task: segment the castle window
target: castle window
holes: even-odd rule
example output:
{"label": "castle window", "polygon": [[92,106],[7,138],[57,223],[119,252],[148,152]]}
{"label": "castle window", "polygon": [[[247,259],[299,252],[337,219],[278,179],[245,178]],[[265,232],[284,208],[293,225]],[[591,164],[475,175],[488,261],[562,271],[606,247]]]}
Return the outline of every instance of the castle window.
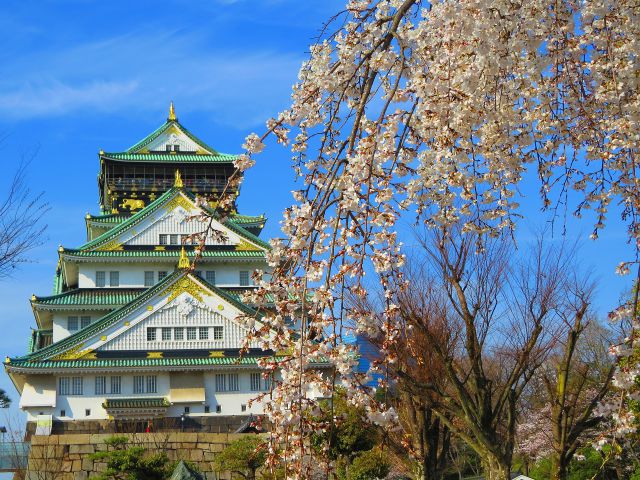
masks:
{"label": "castle window", "polygon": [[173,144],[173,148],[175,152],[179,152],[180,150],[180,146],[179,144],[175,144],[174,146]]}
{"label": "castle window", "polygon": [[240,286],[249,286],[249,272],[247,271],[240,271],[239,274],[239,278]]}
{"label": "castle window", "polygon": [[78,317],[76,316],[69,316],[67,320],[67,327],[70,332],[73,331],[77,331],[78,329]]}
{"label": "castle window", "polygon": [[259,373],[251,373],[250,380],[250,385],[251,391],[260,391],[261,378],[261,374]]}
{"label": "castle window", "polygon": [[144,376],[134,376],[133,379],[133,393],[136,394],[144,393]]}
{"label": "castle window", "polygon": [[184,328],[180,327],[176,327],[175,329],[174,327],[174,340],[183,340],[184,338]]}
{"label": "castle window", "polygon": [[216,340],[222,340],[223,338],[223,326],[214,326],[213,329],[213,339]]}
{"label": "castle window", "polygon": [[221,392],[227,391],[226,376],[226,374],[217,374],[216,373],[215,378],[216,391]]}
{"label": "castle window", "polygon": [[117,271],[111,271],[110,274],[110,285],[111,287],[115,287],[119,286],[119,272]]}
{"label": "castle window", "polygon": [[85,409],[85,416],[87,416],[87,417],[91,415],[91,410],[89,409]]}
{"label": "castle window", "polygon": [[210,407],[209,405],[205,405],[204,408],[204,413],[210,413]]}
{"label": "castle window", "polygon": [[228,374],[228,377],[229,391],[239,391],[239,378],[238,374]]}
{"label": "castle window", "polygon": [[168,243],[168,235],[166,234],[160,234],[159,237],[159,244],[162,245],[167,245]]}
{"label": "castle window", "polygon": [[171,234],[169,237],[171,246],[172,245],[178,245],[179,243],[179,236],[176,234]]}
{"label": "castle window", "polygon": [[207,340],[209,337],[209,331],[208,327],[199,327],[199,339],[202,340]]}
{"label": "castle window", "polygon": [[147,330],[147,341],[156,341],[156,328],[154,327],[148,327]]}
{"label": "castle window", "polygon": [[84,328],[89,326],[91,322],[91,317],[89,316],[84,316],[80,317],[80,328]]}
{"label": "castle window", "polygon": [[95,394],[98,395],[102,395],[106,393],[106,377],[104,376],[97,376],[95,379]]}
{"label": "castle window", "polygon": [[196,335],[197,331],[196,327],[187,327],[187,340],[196,340]]}
{"label": "castle window", "polygon": [[146,384],[147,390],[146,388],[146,393],[157,393],[157,377],[155,376],[147,376],[146,379]]}
{"label": "castle window", "polygon": [[[58,384],[59,386],[58,391],[59,395],[69,395],[70,393],[70,377],[60,377],[59,380]],[[64,413],[60,415],[64,416]]]}
{"label": "castle window", "polygon": [[166,152],[170,152],[172,148],[173,147],[169,144],[165,145],[165,148]]}
{"label": "castle window", "polygon": [[111,394],[120,394],[121,392],[121,377],[119,376],[111,376],[110,380],[111,386]]}
{"label": "castle window", "polygon": [[147,287],[153,286],[154,282],[154,276],[155,276],[153,271],[145,271],[144,274],[144,286]]}
{"label": "castle window", "polygon": [[241,404],[241,410],[242,412],[246,412],[246,408],[247,408],[246,404]]}
{"label": "castle window", "polygon": [[214,271],[206,271],[206,281],[210,283],[211,285],[215,285],[216,283],[216,272]]}
{"label": "castle window", "polygon": [[221,413],[221,405],[217,405],[216,408],[216,413]]}
{"label": "castle window", "polygon": [[189,414],[190,412],[190,408],[189,406],[185,406],[184,409],[184,414]]}
{"label": "castle window", "polygon": [[158,274],[158,281],[162,280],[163,279],[167,276],[167,272],[165,271],[159,271]]}
{"label": "castle window", "polygon": [[96,276],[95,281],[96,287],[105,287],[106,285],[106,272],[104,271],[96,271]]}
{"label": "castle window", "polygon": [[162,340],[165,341],[169,341],[171,340],[171,336],[172,330],[170,327],[163,327],[162,330]]}
{"label": "castle window", "polygon": [[265,391],[269,391],[271,388],[271,376],[267,376],[269,377],[263,378],[263,388]]}
{"label": "castle window", "polygon": [[82,395],[83,393],[83,378],[81,377],[72,377],[72,395]]}
{"label": "castle window", "polygon": [[62,409],[61,411],[60,409],[60,415],[61,417],[65,417],[66,415],[66,410]]}

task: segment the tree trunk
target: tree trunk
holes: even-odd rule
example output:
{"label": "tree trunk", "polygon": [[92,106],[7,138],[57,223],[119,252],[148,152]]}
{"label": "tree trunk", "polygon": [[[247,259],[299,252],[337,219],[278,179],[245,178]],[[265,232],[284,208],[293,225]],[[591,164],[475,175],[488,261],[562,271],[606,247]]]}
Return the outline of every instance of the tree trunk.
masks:
{"label": "tree trunk", "polygon": [[507,464],[494,457],[489,458],[485,458],[482,462],[484,471],[484,476],[486,480],[510,480],[510,466]]}
{"label": "tree trunk", "polygon": [[551,459],[551,470],[550,474],[551,476],[551,480],[566,480],[568,472],[568,463],[564,454],[554,453]]}

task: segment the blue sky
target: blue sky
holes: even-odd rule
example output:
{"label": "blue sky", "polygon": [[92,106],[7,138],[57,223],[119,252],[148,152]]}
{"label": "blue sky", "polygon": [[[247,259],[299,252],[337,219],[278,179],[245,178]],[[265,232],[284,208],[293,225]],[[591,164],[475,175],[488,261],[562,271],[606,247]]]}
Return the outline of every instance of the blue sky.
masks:
{"label": "blue sky", "polygon": [[[256,0],[94,1],[4,1],[0,7],[0,40],[4,48],[0,52],[0,152],[5,182],[23,157],[33,157],[28,176],[34,191],[43,191],[51,207],[46,244],[32,252],[33,263],[21,268],[11,279],[2,281],[0,326],[6,334],[0,337],[0,354],[12,356],[24,353],[34,321],[28,299],[32,294],[45,295],[51,292],[58,244],[73,248],[84,241],[84,214],[98,213],[96,176],[98,171],[97,151],[121,151],[141,139],[165,121],[169,100],[175,101],[178,118],[190,130],[221,152],[236,153],[250,131],[261,131],[266,119],[286,107],[299,66],[323,22],[344,5],[344,0]],[[278,220],[283,209],[290,204],[294,181],[287,151],[275,145],[258,157],[258,165],[248,173],[239,204],[241,213],[266,213],[270,219],[264,236],[278,236]],[[624,290],[626,282],[613,274],[614,267],[628,252],[624,226],[616,219],[594,244],[587,239],[592,224],[569,221],[572,236],[584,239],[581,260],[594,271],[600,285],[597,299],[599,311],[606,312]],[[523,188],[525,209],[534,216],[522,227],[521,242],[544,223],[535,193],[537,187]],[[1,373],[0,383],[17,401],[17,396],[5,374]]]}

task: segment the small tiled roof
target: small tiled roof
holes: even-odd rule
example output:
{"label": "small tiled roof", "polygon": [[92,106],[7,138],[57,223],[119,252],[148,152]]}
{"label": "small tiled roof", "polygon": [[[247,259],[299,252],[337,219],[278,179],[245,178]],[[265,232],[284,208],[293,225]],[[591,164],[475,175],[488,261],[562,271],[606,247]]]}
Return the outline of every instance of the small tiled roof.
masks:
{"label": "small tiled roof", "polygon": [[91,288],[87,289],[76,289],[56,295],[50,296],[32,298],[31,302],[35,305],[44,305],[59,306],[78,305],[85,306],[89,305],[102,306],[112,306],[123,305],[132,301],[144,291],[144,288],[125,289],[121,288],[108,289],[102,288]]}
{"label": "small tiled roof", "polygon": [[[25,356],[15,359],[22,361],[45,360],[66,351],[85,340],[95,335],[99,332],[109,327],[142,305],[149,299],[180,278],[189,275],[185,270],[177,270],[169,275],[152,287],[149,288],[132,301],[109,313],[87,327],[59,341]],[[214,293],[225,299],[240,310],[254,316],[257,312],[248,306],[238,301],[226,292],[216,287],[209,284],[203,280],[192,276],[193,280],[203,283]]]}
{"label": "small tiled roof", "polygon": [[[79,250],[88,250],[107,243],[112,239],[138,223],[156,211],[170,199],[178,195],[183,194],[191,201],[195,204],[195,198],[193,194],[179,187],[172,187],[151,203],[110,230],[81,246]],[[265,242],[239,225],[232,221],[227,221],[222,224],[240,236],[264,248],[270,248],[269,244]],[[215,218],[219,219],[218,215],[215,211],[204,209]]]}
{"label": "small tiled roof", "polygon": [[[180,250],[117,250],[89,251],[73,249],[64,249],[61,253],[62,257],[85,258],[149,258],[178,258],[180,255]],[[201,258],[264,258],[265,254],[263,251],[241,250],[206,250],[201,253]]]}
{"label": "small tiled roof", "polygon": [[179,129],[181,131],[204,150],[210,152],[210,154],[219,155],[225,155],[221,154],[197,137],[187,129],[176,119],[169,118],[166,122],[146,137],[141,140],[131,147],[124,153],[138,153],[157,138],[172,127]]}
{"label": "small tiled roof", "polygon": [[237,158],[236,155],[226,154],[217,154],[213,155],[207,154],[185,153],[178,153],[174,154],[168,153],[129,153],[125,152],[117,153],[105,153],[101,154],[102,158],[110,160],[138,162],[169,163],[231,163]]}
{"label": "small tiled roof", "polygon": [[126,398],[106,399],[103,404],[104,408],[149,408],[168,407],[170,405],[167,399],[163,397],[157,398]]}

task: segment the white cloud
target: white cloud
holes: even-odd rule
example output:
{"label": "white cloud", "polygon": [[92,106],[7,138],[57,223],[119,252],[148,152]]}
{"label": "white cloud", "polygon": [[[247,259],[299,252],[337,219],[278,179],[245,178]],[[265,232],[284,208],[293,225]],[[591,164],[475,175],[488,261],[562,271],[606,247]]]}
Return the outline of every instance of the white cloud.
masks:
{"label": "white cloud", "polygon": [[291,86],[303,57],[284,52],[235,50],[227,45],[211,48],[203,36],[191,33],[146,31],[106,39],[96,42],[61,50],[39,52],[29,56],[11,60],[8,70],[14,73],[0,80],[0,113],[4,118],[17,119],[48,116],[58,116],[86,109],[111,112],[136,110],[164,110],[169,99],[175,100],[180,112],[199,110],[210,112],[216,122],[244,128],[255,125],[258,118],[262,121],[286,106]]}

